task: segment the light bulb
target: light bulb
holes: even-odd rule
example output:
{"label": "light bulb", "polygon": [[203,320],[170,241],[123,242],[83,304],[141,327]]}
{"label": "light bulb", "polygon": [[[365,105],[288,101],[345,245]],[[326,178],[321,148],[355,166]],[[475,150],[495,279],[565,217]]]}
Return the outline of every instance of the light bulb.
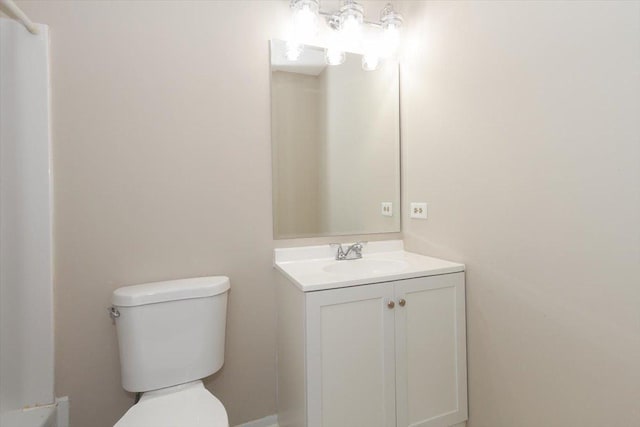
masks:
{"label": "light bulb", "polygon": [[328,64],[331,65],[339,65],[345,62],[345,53],[342,51],[338,49],[334,48],[328,48],[326,51],[326,59]]}
{"label": "light bulb", "polygon": [[377,69],[379,63],[379,59],[377,56],[373,55],[364,55],[362,59],[362,68],[366,71],[373,71]]}
{"label": "light bulb", "polygon": [[400,37],[400,31],[403,21],[402,15],[394,11],[394,10],[391,4],[386,5],[381,14],[381,22],[383,30],[381,45],[381,51],[384,57],[389,57],[394,55],[399,45]]}
{"label": "light bulb", "polygon": [[363,12],[364,10],[362,6],[353,0],[344,0],[344,3],[340,11],[340,36],[341,42],[346,49],[353,50],[359,50],[362,39],[362,27],[364,16]]}
{"label": "light bulb", "polygon": [[361,26],[356,17],[352,15],[348,15],[343,23],[343,28],[341,29],[347,33],[349,33],[356,34],[360,32]]}
{"label": "light bulb", "polygon": [[391,56],[395,53],[397,49],[399,44],[400,34],[400,30],[397,25],[391,24],[386,27],[383,32],[382,41],[382,51],[385,56]]}
{"label": "light bulb", "polygon": [[364,54],[362,58],[362,68],[367,71],[372,71],[377,69],[379,63],[380,55],[380,44],[379,37],[371,37],[364,41]]}
{"label": "light bulb", "polygon": [[353,50],[358,50],[359,44],[361,40],[361,26],[358,22],[353,16],[349,16],[344,22],[341,29],[340,34],[342,41],[347,48]]}
{"label": "light bulb", "polygon": [[317,34],[318,26],[318,18],[317,14],[318,10],[318,4],[317,0],[299,0],[292,5],[294,10],[293,15],[293,39],[299,42],[309,42]]}
{"label": "light bulb", "polygon": [[288,61],[297,61],[300,57],[303,49],[302,45],[298,44],[294,42],[288,42],[287,41],[285,54]]}

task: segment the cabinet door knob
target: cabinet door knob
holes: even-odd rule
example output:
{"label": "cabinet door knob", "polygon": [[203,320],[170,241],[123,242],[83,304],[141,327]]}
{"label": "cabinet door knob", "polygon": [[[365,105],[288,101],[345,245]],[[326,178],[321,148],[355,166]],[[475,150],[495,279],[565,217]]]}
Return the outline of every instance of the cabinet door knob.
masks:
{"label": "cabinet door knob", "polygon": [[399,305],[402,307],[404,307],[406,304],[406,300],[404,299],[400,299],[399,301]]}
{"label": "cabinet door knob", "polygon": [[394,301],[389,301],[387,305],[389,309],[393,309],[395,306],[395,305]]}

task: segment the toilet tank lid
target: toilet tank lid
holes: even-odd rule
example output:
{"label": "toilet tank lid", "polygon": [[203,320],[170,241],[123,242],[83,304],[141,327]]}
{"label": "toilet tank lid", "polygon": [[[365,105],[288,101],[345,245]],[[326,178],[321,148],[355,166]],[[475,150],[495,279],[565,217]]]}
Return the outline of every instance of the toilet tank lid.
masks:
{"label": "toilet tank lid", "polygon": [[115,290],[112,296],[112,305],[121,307],[134,306],[179,300],[214,296],[226,292],[230,287],[230,282],[228,277],[224,276],[211,276],[149,283],[122,287]]}

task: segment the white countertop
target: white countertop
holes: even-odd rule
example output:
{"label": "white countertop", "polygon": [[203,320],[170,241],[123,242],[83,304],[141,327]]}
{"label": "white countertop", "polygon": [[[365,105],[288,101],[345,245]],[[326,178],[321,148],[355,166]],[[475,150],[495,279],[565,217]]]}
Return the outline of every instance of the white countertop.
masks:
{"label": "white countertop", "polygon": [[428,276],[460,272],[466,270],[463,264],[457,263],[404,251],[402,240],[392,240],[390,241],[370,242],[364,246],[362,259],[335,261],[335,250],[328,245],[293,248],[280,248],[274,250],[274,267],[286,277],[303,292],[315,291]]}

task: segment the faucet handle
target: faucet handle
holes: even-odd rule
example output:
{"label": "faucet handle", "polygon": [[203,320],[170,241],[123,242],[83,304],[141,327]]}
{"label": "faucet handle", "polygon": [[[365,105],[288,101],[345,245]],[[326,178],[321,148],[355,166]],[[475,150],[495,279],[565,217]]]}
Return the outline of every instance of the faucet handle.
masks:
{"label": "faucet handle", "polygon": [[366,241],[359,241],[353,244],[354,251],[355,250],[359,253],[361,252],[364,247],[368,242]]}
{"label": "faucet handle", "polygon": [[344,250],[341,243],[330,243],[330,247],[335,249],[336,247],[337,249],[335,257],[336,260],[340,260],[344,259],[345,255]]}

